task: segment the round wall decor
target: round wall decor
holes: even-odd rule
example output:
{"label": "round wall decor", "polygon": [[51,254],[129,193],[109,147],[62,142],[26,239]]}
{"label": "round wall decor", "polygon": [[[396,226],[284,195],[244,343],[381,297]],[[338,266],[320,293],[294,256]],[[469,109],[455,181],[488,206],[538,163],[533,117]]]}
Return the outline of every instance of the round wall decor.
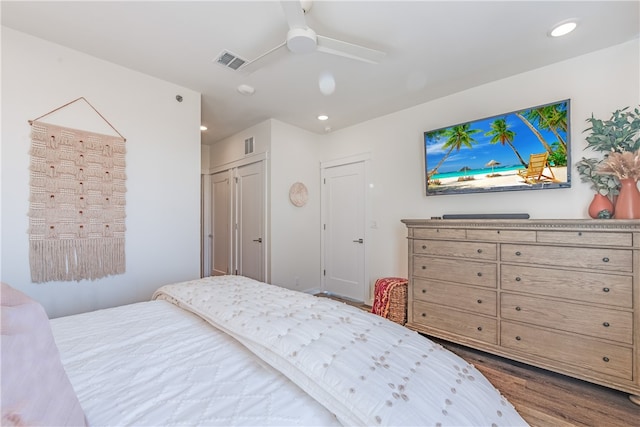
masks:
{"label": "round wall decor", "polygon": [[289,193],[289,198],[292,204],[298,207],[302,207],[307,203],[308,199],[308,192],[307,188],[303,183],[299,182],[295,182],[291,187]]}

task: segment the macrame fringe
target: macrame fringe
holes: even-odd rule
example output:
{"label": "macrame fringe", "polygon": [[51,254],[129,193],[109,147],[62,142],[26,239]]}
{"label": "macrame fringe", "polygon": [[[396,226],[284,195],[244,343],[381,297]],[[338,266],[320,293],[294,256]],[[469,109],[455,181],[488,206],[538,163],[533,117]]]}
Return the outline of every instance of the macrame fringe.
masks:
{"label": "macrame fringe", "polygon": [[114,274],[122,274],[126,271],[125,254],[125,238],[102,238],[100,239],[77,239],[43,240],[30,241],[30,252],[31,280],[35,283],[41,283],[49,281],[79,281],[83,279],[94,280]]}

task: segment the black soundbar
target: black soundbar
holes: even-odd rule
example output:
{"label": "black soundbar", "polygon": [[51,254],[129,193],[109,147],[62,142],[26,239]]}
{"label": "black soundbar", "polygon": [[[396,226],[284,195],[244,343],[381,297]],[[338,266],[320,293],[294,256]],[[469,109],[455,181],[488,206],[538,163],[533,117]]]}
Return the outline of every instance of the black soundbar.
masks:
{"label": "black soundbar", "polygon": [[525,213],[494,213],[490,214],[445,214],[441,217],[444,219],[528,219],[530,218],[529,214]]}

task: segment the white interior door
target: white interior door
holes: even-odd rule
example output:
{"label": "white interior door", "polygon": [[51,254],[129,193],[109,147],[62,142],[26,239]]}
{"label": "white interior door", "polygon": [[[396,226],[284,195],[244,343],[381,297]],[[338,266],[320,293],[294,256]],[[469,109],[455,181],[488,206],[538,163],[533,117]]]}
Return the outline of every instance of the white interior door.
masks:
{"label": "white interior door", "polygon": [[265,257],[264,214],[264,196],[265,190],[263,162],[258,162],[237,168],[236,182],[236,205],[237,257],[236,266],[237,274],[252,278],[261,281],[265,281],[265,274],[264,261]]}
{"label": "white interior door", "polygon": [[212,229],[213,223],[212,216],[212,194],[211,185],[212,181],[210,175],[201,175],[201,277],[206,277],[212,275],[212,265],[213,257],[212,253],[213,233]]}
{"label": "white interior door", "polygon": [[212,258],[212,275],[221,275],[230,274],[232,270],[231,266],[232,240],[231,191],[231,175],[230,171],[224,171],[212,175],[211,191],[212,193]]}
{"label": "white interior door", "polygon": [[365,300],[365,216],[365,195],[364,162],[357,162],[323,169],[324,250],[323,287],[324,291],[359,301]]}

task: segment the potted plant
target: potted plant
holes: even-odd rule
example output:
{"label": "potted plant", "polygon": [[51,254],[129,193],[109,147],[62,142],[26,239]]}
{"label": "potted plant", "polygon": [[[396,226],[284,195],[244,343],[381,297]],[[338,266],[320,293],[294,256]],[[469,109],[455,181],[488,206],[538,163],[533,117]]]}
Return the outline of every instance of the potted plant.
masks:
{"label": "potted plant", "polygon": [[[591,126],[583,131],[591,133],[586,138],[588,149],[603,153],[602,159],[590,158],[582,158],[576,165],[582,181],[591,183],[591,187],[597,192],[591,204],[607,205],[601,196],[611,197],[618,196],[621,186],[621,180],[626,178],[611,169],[611,165],[607,163],[609,157],[614,161],[614,165],[620,165],[620,161],[627,161],[630,154],[632,159],[637,157],[640,152],[640,109],[636,108],[632,110],[628,107],[613,112],[611,118],[607,120],[598,119],[593,116],[586,120]],[[590,206],[590,217],[608,217],[606,212],[599,216],[600,211],[594,212],[598,208]],[[628,153],[623,157],[617,158],[623,153]],[[612,215],[613,209],[607,209]]]}
{"label": "potted plant", "polygon": [[618,195],[618,189],[620,184],[616,176],[599,172],[602,161],[594,158],[583,158],[575,164],[582,182],[587,182],[591,184],[591,188],[595,191],[594,197],[589,207],[589,215],[593,218],[610,218],[614,213],[614,206],[611,197]]}
{"label": "potted plant", "polygon": [[636,219],[640,218],[640,194],[637,183],[640,178],[640,148],[636,151],[612,152],[607,155],[598,168],[598,172],[610,176],[615,176],[621,184],[620,189],[620,195],[616,203],[616,218],[623,219]]}

